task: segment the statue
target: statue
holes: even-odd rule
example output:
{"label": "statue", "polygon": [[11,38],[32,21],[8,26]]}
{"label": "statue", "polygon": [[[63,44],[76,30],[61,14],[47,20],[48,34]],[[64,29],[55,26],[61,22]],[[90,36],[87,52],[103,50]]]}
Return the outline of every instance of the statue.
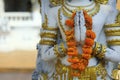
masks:
{"label": "statue", "polygon": [[105,80],[120,79],[120,26],[120,13],[116,8],[116,0],[64,0],[41,0],[41,5],[42,23],[41,35],[40,33],[41,39],[37,46],[38,52],[37,63],[35,71],[34,71],[32,79],[35,80],[101,80]]}

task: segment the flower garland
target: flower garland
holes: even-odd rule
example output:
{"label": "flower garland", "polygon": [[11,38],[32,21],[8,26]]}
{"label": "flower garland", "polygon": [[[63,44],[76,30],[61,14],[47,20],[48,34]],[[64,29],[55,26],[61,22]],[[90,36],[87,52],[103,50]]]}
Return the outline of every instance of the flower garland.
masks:
{"label": "flower garland", "polygon": [[93,44],[94,46],[94,40],[96,36],[94,32],[92,30],[92,18],[88,15],[86,11],[83,11],[84,16],[85,18],[86,34],[85,42],[83,46],[82,47],[82,52],[83,52],[81,56],[80,56],[78,51],[77,48],[77,42],[75,41],[74,32],[74,16],[77,14],[75,13],[74,12],[71,18],[72,19],[67,19],[65,22],[66,25],[71,28],[71,30],[65,31],[67,44],[68,48],[67,51],[67,55],[69,56],[68,60],[71,64],[72,73],[70,74],[73,76],[80,76],[80,73],[85,70],[88,65],[89,59],[91,58],[92,48]]}

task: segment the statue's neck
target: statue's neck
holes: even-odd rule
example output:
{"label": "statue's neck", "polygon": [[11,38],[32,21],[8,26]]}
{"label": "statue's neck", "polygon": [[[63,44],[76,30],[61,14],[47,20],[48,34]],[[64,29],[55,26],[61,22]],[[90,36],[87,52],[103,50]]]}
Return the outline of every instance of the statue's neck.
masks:
{"label": "statue's neck", "polygon": [[71,0],[71,2],[66,1],[68,2],[66,3],[76,6],[83,6],[91,4],[93,1],[91,0],[92,1],[88,0]]}

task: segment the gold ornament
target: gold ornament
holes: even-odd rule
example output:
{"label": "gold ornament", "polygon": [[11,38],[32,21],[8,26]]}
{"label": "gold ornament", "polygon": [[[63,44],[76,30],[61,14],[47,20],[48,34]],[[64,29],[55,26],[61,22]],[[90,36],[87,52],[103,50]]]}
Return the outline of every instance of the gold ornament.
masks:
{"label": "gold ornament", "polygon": [[110,30],[105,30],[106,37],[107,36],[120,36],[120,29],[114,29]]}
{"label": "gold ornament", "polygon": [[41,38],[49,38],[56,39],[57,38],[57,34],[53,33],[45,32],[40,34]]}
{"label": "gold ornament", "polygon": [[95,2],[102,4],[107,4],[108,2],[108,0],[95,0]]}
{"label": "gold ornament", "polygon": [[53,6],[57,6],[61,5],[63,0],[50,0],[50,2]]}
{"label": "gold ornament", "polygon": [[98,55],[101,51],[101,47],[100,43],[96,42],[95,43],[95,47],[93,49],[93,56],[94,56]]}
{"label": "gold ornament", "polygon": [[113,40],[109,40],[107,41],[108,45],[120,45],[120,39],[111,39]]}
{"label": "gold ornament", "polygon": [[[71,17],[73,12],[79,11],[83,9],[84,8],[81,8],[77,7],[77,8],[72,10],[65,6],[65,4],[63,4],[62,9],[63,14],[66,16],[70,18]],[[100,6],[101,5],[97,4],[91,9],[86,10],[90,16],[92,16],[96,15],[99,11],[100,10]]]}
{"label": "gold ornament", "polygon": [[[103,64],[100,62],[98,65],[94,66],[88,67],[82,72],[81,73],[81,74],[78,78],[78,80],[97,80],[95,79],[99,76],[101,76],[102,79],[100,80],[105,80],[106,75],[107,73],[105,68]],[[64,80],[61,78],[64,77],[64,74],[69,73],[67,74],[68,78],[69,79],[63,79],[66,80],[73,80],[73,78],[70,73],[71,73],[72,70],[71,70],[69,66],[66,66],[62,64],[60,60],[58,60],[55,66],[56,68],[56,72],[57,76],[60,76],[60,80]],[[58,80],[57,78],[56,80]]]}
{"label": "gold ornament", "polygon": [[106,46],[104,45],[102,45],[102,47],[101,52],[96,56],[100,59],[103,59],[105,55],[106,50]]}
{"label": "gold ornament", "polygon": [[52,50],[54,50],[54,54],[58,57],[62,57],[60,58],[65,57],[66,50],[63,43],[60,43],[60,46],[56,45],[54,45],[54,49]]}
{"label": "gold ornament", "polygon": [[39,44],[44,45],[55,45],[56,43],[56,41],[50,40],[40,40]]}
{"label": "gold ornament", "polygon": [[117,77],[119,70],[118,69],[114,69],[112,72],[112,78],[115,80],[119,80]]}

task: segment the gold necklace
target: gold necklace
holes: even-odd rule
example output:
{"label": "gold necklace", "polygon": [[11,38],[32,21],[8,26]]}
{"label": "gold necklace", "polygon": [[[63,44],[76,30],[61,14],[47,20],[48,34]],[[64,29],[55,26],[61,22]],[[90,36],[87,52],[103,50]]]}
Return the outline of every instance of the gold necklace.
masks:
{"label": "gold necklace", "polygon": [[91,4],[83,6],[74,6],[67,3],[67,1],[64,2],[66,3],[63,3],[71,7],[79,7],[83,8],[88,7],[94,4],[94,2],[91,3]]}
{"label": "gold necklace", "polygon": [[[85,8],[86,7],[92,6],[94,3],[94,1],[91,5],[85,6],[81,6],[75,7],[77,6],[73,7],[76,8],[72,10],[66,6],[68,4],[63,3],[63,7],[70,12],[73,12],[71,13],[78,11],[79,11]],[[88,12],[89,12],[95,9],[95,7],[94,7],[90,9],[84,9]],[[95,5],[96,7],[96,4]],[[71,6],[70,5],[70,7],[71,7]]]}
{"label": "gold necklace", "polygon": [[[100,5],[98,4],[95,5],[97,6],[93,7],[95,8],[91,10],[87,10],[87,12],[91,12],[92,13],[87,13],[91,16],[92,16],[96,15],[99,11],[100,9]],[[64,15],[70,18],[71,18],[73,11],[68,10],[65,6],[64,8],[64,4],[61,8],[62,8],[62,11]],[[82,10],[81,8],[80,10]]]}
{"label": "gold necklace", "polygon": [[[85,8],[83,7],[74,7],[76,8],[72,10],[63,4],[63,7],[70,12],[73,12],[71,13],[82,10],[83,9]],[[90,12],[94,10],[96,8],[94,7],[90,9],[84,9],[88,12]],[[95,4],[95,6],[96,6],[96,5]]]}

